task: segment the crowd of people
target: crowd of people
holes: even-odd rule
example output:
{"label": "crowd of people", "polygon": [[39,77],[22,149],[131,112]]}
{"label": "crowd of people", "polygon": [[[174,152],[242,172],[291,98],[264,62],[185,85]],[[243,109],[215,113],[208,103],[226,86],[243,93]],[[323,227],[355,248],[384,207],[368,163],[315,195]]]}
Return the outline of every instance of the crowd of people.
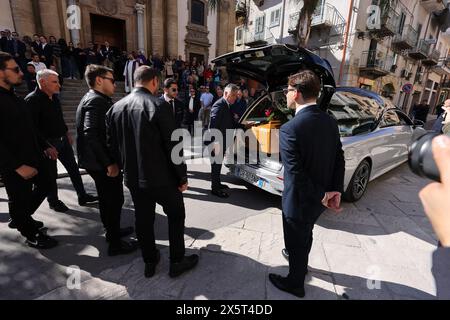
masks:
{"label": "crowd of people", "polygon": [[45,68],[54,70],[60,75],[61,79],[83,79],[86,67],[91,64],[103,65],[114,70],[115,81],[125,81],[125,90],[128,94],[134,86],[133,74],[139,66],[146,65],[154,68],[160,72],[163,79],[172,78],[176,80],[180,88],[187,91],[192,84],[196,89],[204,85],[213,90],[223,82],[221,71],[202,61],[198,61],[194,56],[191,61],[184,61],[181,56],[175,57],[162,57],[158,54],[147,55],[141,51],[136,50],[131,52],[124,51],[110,45],[108,40],[101,44],[90,42],[85,46],[81,43],[68,42],[63,38],[57,39],[53,36],[47,36],[35,34],[31,37],[27,36],[20,37],[18,33],[7,29],[0,32],[0,50],[12,55],[24,74],[30,91],[36,87],[36,73]]}

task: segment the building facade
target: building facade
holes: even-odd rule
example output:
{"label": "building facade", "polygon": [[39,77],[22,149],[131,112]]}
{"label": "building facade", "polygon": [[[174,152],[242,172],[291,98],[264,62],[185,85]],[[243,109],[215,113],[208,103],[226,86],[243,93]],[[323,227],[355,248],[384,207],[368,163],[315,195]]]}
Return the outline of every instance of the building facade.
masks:
{"label": "building facade", "polygon": [[148,54],[176,57],[180,55],[185,59],[190,59],[195,56],[199,60],[209,61],[216,56],[233,50],[235,23],[235,0],[223,0],[221,6],[214,11],[208,10],[208,0],[40,0],[2,0],[2,10],[0,14],[0,26],[4,29],[16,30],[21,35],[32,35],[36,33],[66,39],[86,46],[89,41],[100,44],[108,40],[111,45],[127,51],[136,51],[140,50]]}
{"label": "building facade", "polygon": [[[425,101],[430,104],[432,113],[435,107],[449,96],[450,84],[449,77],[450,73],[448,55],[450,44],[450,35],[442,30],[448,15],[447,0],[319,0],[312,19],[310,38],[306,47],[329,61],[332,67],[338,85],[366,88],[390,98],[398,106],[408,113],[415,103]],[[279,43],[296,44],[295,35],[299,14],[303,5],[302,1],[278,0],[241,0],[236,9],[238,14],[245,10],[245,21],[235,29],[235,50],[240,50],[261,45]]]}

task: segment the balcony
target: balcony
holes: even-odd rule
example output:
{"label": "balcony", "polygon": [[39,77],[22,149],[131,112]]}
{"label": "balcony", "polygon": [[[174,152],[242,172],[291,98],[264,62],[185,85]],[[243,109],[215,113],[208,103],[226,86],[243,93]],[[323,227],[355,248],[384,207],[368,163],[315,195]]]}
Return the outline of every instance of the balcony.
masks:
{"label": "balcony", "polygon": [[434,66],[432,70],[436,73],[442,76],[443,75],[449,76],[450,74],[450,59],[448,58],[443,57],[441,58],[440,58],[437,64],[437,65]]}
{"label": "balcony", "polygon": [[297,26],[300,15],[300,12],[296,12],[296,13],[290,15],[289,18],[289,23],[288,32],[291,34],[295,34],[297,31]]}
{"label": "balcony", "polygon": [[257,47],[263,46],[276,43],[275,39],[269,28],[265,27],[264,29],[259,32],[257,32],[254,30],[246,30],[244,33],[244,44],[247,46],[252,48]]}
{"label": "balcony", "polygon": [[312,17],[311,25],[311,29],[318,28],[316,29],[323,28],[328,28],[345,23],[345,20],[339,12],[335,7],[329,4],[325,4],[316,9]]}
{"label": "balcony", "polygon": [[440,56],[440,52],[437,50],[432,50],[428,57],[423,60],[422,59],[422,64],[428,66],[434,66],[438,64]]}
{"label": "balcony", "polygon": [[418,34],[416,30],[409,25],[404,29],[404,30],[402,34],[396,34],[393,39],[392,44],[394,47],[400,50],[406,50],[411,49],[415,47],[417,43]]}
{"label": "balcony", "polygon": [[392,36],[396,34],[398,30],[400,21],[400,15],[392,7],[388,6],[383,8],[381,13],[380,22],[379,26],[374,26],[373,28],[369,28],[369,32],[374,35],[381,37]]}
{"label": "balcony", "polygon": [[386,75],[390,72],[393,65],[393,57],[386,54],[380,51],[371,50],[369,51],[364,51],[361,56],[359,65],[360,75],[371,79],[375,79]]}
{"label": "balcony", "polygon": [[422,40],[419,40],[417,47],[414,48],[410,50],[408,54],[409,56],[410,57],[416,60],[422,60],[427,58],[430,50],[430,44],[425,41],[427,40],[424,39],[420,39]]}
{"label": "balcony", "polygon": [[447,1],[445,0],[421,0],[420,3],[425,9],[426,11],[430,13],[430,12],[439,11],[445,9]]}

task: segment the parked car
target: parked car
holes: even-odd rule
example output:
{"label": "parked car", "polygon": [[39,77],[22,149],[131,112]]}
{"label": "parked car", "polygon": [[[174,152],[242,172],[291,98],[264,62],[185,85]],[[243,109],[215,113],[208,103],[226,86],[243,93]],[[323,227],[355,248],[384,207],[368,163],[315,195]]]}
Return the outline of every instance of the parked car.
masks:
{"label": "parked car", "polygon": [[[256,80],[265,86],[267,93],[251,104],[240,120],[241,123],[253,123],[252,131],[258,142],[256,149],[247,139],[237,139],[235,148],[227,162],[231,174],[273,194],[281,195],[283,190],[283,168],[279,156],[278,143],[276,134],[269,137],[267,131],[277,129],[294,117],[294,111],[287,108],[286,98],[282,90],[287,82],[287,77],[303,68],[312,69],[322,80],[322,93],[318,102],[320,108],[334,117],[338,123],[345,156],[344,198],[348,201],[358,201],[364,194],[369,182],[407,161],[409,148],[416,130],[423,130],[418,123],[416,124],[390,101],[372,92],[358,88],[343,87],[335,88],[332,70],[328,62],[308,50],[281,45],[275,45],[223,55],[213,61],[216,65],[226,67],[229,74],[235,74]],[[237,163],[238,157],[243,155],[244,161]]]}

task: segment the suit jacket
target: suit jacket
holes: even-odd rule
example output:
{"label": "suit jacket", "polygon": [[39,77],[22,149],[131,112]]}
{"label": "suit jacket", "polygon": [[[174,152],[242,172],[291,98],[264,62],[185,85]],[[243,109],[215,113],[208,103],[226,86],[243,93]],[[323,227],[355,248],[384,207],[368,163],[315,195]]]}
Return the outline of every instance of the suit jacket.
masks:
{"label": "suit jacket", "polygon": [[[25,55],[26,47],[24,43],[22,41],[18,40],[7,40],[6,43],[6,49],[5,47],[6,52],[10,53],[15,59],[16,57],[16,53],[20,55],[19,56],[18,58],[23,59],[25,59]],[[16,46],[15,43],[14,45],[15,41],[17,41]]]}
{"label": "suit jacket", "polygon": [[96,171],[105,171],[108,166],[116,162],[113,158],[111,153],[107,145],[106,130],[106,114],[113,104],[112,99],[101,93],[91,89],[82,99],[77,109],[76,116],[77,144],[77,150],[79,166],[86,169]]}
{"label": "suit jacket", "polygon": [[226,145],[226,134],[227,130],[231,130],[239,128],[245,128],[238,123],[233,119],[233,114],[225,98],[221,98],[213,104],[211,111],[209,129],[218,129],[221,133],[223,137],[224,145]]}
{"label": "suit jacket", "polygon": [[198,96],[199,95],[196,95],[193,102],[193,112],[192,114],[189,110],[189,105],[191,97],[189,95],[185,103],[185,110],[184,119],[183,121],[185,125],[193,125],[195,120],[199,117],[198,116],[201,106],[200,100]]}
{"label": "suit jacket", "polygon": [[44,62],[48,68],[53,62],[53,47],[48,42],[45,46],[44,48],[42,44],[40,44],[38,53],[40,56],[44,56],[46,60]]}
{"label": "suit jacket", "polygon": [[[181,101],[177,99],[174,100],[175,104],[175,115],[173,112],[173,108],[168,102],[168,106],[171,111],[172,111],[171,114],[176,128],[181,128],[182,126],[185,114],[185,108],[186,108],[185,104]],[[167,103],[163,94],[159,99]]]}
{"label": "suit jacket", "polygon": [[344,155],[337,123],[334,118],[319,109],[317,105],[313,105],[300,110],[293,119],[282,126],[280,132],[280,154],[284,168],[284,188],[282,201],[283,213],[287,218],[297,221],[314,222],[325,209],[321,202],[326,192],[335,191],[343,192],[343,185],[345,165]]}
{"label": "suit jacket", "polygon": [[[115,159],[119,159],[119,163],[124,171],[124,182],[128,188],[156,188],[166,186],[179,186],[187,183],[187,167],[183,160],[179,163],[172,161],[172,150],[179,144],[170,138],[175,128],[172,113],[168,103],[154,96],[146,88],[135,88],[132,93],[115,104],[108,112],[106,117],[107,127],[108,144]],[[182,153],[182,147],[179,152]]]}
{"label": "suit jacket", "polygon": [[441,247],[434,251],[433,255],[432,266],[432,273],[435,280],[437,291],[436,295],[439,300],[446,300],[450,299],[450,248],[445,247]]}

